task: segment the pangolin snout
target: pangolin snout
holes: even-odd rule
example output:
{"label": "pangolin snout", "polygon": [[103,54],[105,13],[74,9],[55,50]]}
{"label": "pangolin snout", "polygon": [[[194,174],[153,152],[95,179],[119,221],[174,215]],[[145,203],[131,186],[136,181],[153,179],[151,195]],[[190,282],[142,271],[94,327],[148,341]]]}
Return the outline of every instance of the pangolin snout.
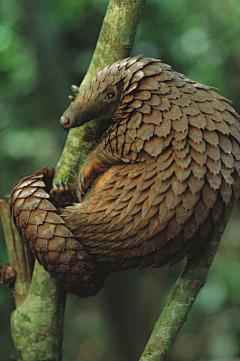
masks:
{"label": "pangolin snout", "polygon": [[70,129],[76,126],[76,120],[74,115],[69,113],[67,114],[63,114],[60,119],[60,122],[61,124],[64,129]]}

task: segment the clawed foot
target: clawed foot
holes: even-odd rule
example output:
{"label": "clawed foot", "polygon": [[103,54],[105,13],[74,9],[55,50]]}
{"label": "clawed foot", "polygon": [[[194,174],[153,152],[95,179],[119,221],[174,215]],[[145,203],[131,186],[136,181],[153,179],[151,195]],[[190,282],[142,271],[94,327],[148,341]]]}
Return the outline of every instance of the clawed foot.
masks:
{"label": "clawed foot", "polygon": [[79,202],[83,202],[82,201],[86,193],[92,182],[97,176],[93,167],[92,168],[92,164],[83,166],[78,176],[76,192]]}
{"label": "clawed foot", "polygon": [[79,202],[82,202],[83,198],[85,195],[85,190],[86,190],[84,178],[84,174],[83,170],[81,170],[78,176],[77,183],[76,192]]}
{"label": "clawed foot", "polygon": [[54,205],[56,207],[65,207],[71,205],[75,202],[77,202],[77,198],[75,194],[69,187],[67,183],[68,182],[63,182],[60,180],[58,184],[54,183],[53,182],[52,188],[50,192],[50,200]]}

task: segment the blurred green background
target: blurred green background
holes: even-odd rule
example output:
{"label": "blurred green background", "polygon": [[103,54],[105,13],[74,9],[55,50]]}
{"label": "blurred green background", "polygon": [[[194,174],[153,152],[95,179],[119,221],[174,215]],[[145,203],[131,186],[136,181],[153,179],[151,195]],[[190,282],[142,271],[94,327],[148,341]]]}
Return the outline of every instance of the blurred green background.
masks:
{"label": "blurred green background", "polygon": [[[55,166],[61,154],[67,134],[59,125],[59,118],[69,103],[68,97],[71,83],[79,85],[89,64],[108,3],[106,0],[0,0],[0,168],[0,198],[9,194],[14,183],[28,173],[36,171],[45,166]],[[221,93],[233,101],[235,109],[240,112],[239,94],[240,90],[240,2],[233,0],[171,0],[146,0],[132,55],[142,54],[161,59],[176,70],[197,81],[219,88]],[[138,360],[155,322],[171,290],[184,263],[172,267],[166,266],[159,270],[135,270],[114,274],[109,277],[104,288],[97,296],[82,300],[70,295],[67,302],[64,343],[64,361],[133,361]],[[187,322],[183,327],[170,354],[170,361],[220,360],[240,359],[240,213],[239,205],[235,209],[223,238],[206,284],[198,296]],[[12,293],[4,285],[0,285],[0,361],[13,360],[17,358],[11,338],[9,323],[10,315],[14,308]],[[3,234],[0,228],[0,262],[8,261]]]}

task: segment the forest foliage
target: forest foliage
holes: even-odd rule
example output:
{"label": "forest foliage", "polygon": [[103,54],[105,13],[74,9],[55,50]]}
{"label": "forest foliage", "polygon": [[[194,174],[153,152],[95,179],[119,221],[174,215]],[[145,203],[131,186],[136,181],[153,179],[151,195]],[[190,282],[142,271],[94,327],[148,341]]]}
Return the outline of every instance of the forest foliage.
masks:
{"label": "forest foliage", "polygon": [[[61,154],[67,134],[59,125],[59,118],[68,105],[71,84],[79,85],[88,67],[94,50],[101,25],[108,4],[108,0],[7,0],[0,0],[0,143],[1,147],[0,168],[0,198],[11,192],[12,185],[26,174],[47,166],[55,166]],[[221,93],[233,101],[235,109],[240,113],[239,91],[240,85],[240,4],[232,0],[204,0],[200,1],[174,0],[146,0],[132,53],[132,55],[142,54],[160,59],[188,77],[219,89]],[[182,265],[171,267],[167,266],[159,270],[129,271],[112,275],[99,295],[83,300],[73,296],[68,297],[65,326],[64,349],[64,360],[81,360],[132,361],[138,359],[154,324],[178,275]],[[223,239],[206,284],[199,294],[188,320],[181,331],[171,352],[169,360],[180,361],[206,360],[215,358],[240,357],[240,275],[239,207],[236,207]],[[12,294],[4,285],[0,285],[0,360],[9,360],[16,357],[10,334],[9,319],[14,306]],[[7,254],[2,231],[0,237],[0,262],[7,262]]]}

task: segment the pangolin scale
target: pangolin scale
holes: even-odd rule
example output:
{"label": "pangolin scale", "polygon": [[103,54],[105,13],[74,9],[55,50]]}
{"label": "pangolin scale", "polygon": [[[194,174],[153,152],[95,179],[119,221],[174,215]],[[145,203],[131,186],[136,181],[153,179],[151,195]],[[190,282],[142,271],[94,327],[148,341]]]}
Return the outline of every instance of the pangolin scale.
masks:
{"label": "pangolin scale", "polygon": [[11,201],[12,214],[20,233],[46,270],[71,292],[83,297],[97,293],[102,286],[108,273],[134,267],[161,266],[169,262],[176,263],[186,257],[190,257],[222,222],[225,213],[232,208],[233,203],[239,192],[240,158],[240,128],[239,117],[229,100],[215,92],[209,87],[191,80],[172,70],[170,66],[151,58],[134,57],[122,60],[106,67],[98,73],[80,94],[74,86],[76,97],[60,119],[62,126],[67,129],[80,126],[93,119],[101,121],[112,119],[113,123],[105,133],[96,148],[89,154],[78,176],[78,192],[83,195],[94,179],[98,178],[90,195],[85,201],[65,208],[60,216],[48,198],[49,187],[44,184],[51,182],[53,171],[46,169],[29,175],[14,186]]}

